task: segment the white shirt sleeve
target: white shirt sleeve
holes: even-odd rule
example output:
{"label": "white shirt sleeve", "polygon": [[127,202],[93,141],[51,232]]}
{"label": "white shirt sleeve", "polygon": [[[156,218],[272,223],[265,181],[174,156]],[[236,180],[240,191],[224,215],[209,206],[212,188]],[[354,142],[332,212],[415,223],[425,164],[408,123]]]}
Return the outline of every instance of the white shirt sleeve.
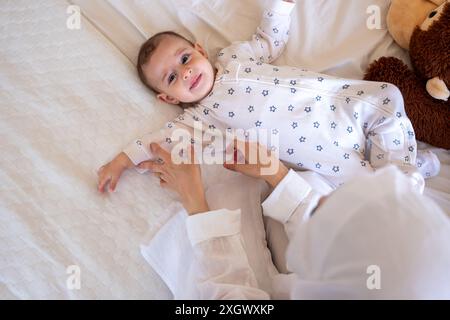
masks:
{"label": "white shirt sleeve", "polygon": [[194,252],[194,260],[196,271],[195,276],[200,299],[270,299],[269,294],[258,288],[255,275],[249,264],[248,260],[241,237],[240,210],[234,210],[222,209],[188,217],[186,223],[188,235]]}
{"label": "white shirt sleeve", "polygon": [[[325,183],[318,175],[307,177],[308,172],[297,172],[291,169],[288,173],[262,204],[264,215],[276,220],[283,224],[289,241],[291,240],[302,223],[309,219],[310,215],[317,206],[321,197],[330,192],[333,189]],[[314,181],[314,188],[310,182],[312,178],[319,181]],[[302,175],[305,175],[303,179]]]}
{"label": "white shirt sleeve", "polygon": [[[221,209],[187,217],[186,224],[188,236],[193,249],[196,269],[195,280],[199,294],[201,299],[269,299],[270,297],[268,293],[258,288],[256,278],[248,260],[241,237],[241,210],[235,210]],[[263,203],[263,213],[285,224],[289,239],[292,238],[299,223],[308,217],[317,204],[321,196],[333,190],[319,175],[312,175],[307,172],[296,172],[291,170]]]}
{"label": "white shirt sleeve", "polygon": [[292,3],[278,0],[272,2],[270,7],[264,11],[261,23],[257,29],[251,40],[247,41],[234,42],[230,46],[225,48],[219,52],[217,62],[224,66],[229,62],[235,59],[240,61],[247,60],[251,60],[269,63],[273,61],[279,57],[283,51],[288,40],[290,23],[290,14],[296,3]]}

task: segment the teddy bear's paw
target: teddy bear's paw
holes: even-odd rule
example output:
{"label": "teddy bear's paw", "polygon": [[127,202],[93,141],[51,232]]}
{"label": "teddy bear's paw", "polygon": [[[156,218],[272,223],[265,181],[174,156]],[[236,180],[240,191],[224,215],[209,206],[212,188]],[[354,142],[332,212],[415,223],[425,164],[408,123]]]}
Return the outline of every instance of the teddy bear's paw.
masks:
{"label": "teddy bear's paw", "polygon": [[450,96],[450,92],[447,87],[444,81],[439,78],[438,76],[427,81],[426,88],[429,94],[435,99],[447,101]]}

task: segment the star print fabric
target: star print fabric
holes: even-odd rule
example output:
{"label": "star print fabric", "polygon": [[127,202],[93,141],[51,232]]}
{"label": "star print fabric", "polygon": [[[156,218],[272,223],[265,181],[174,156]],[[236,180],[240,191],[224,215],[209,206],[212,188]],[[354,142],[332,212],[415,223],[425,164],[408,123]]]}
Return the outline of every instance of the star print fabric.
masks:
{"label": "star print fabric", "polygon": [[266,129],[279,137],[278,151],[280,159],[299,169],[313,170],[325,176],[337,185],[360,173],[370,172],[391,162],[401,167],[410,167],[415,164],[416,152],[416,142],[411,124],[404,112],[403,99],[399,90],[393,85],[366,81],[341,79],[309,71],[304,69],[273,65],[251,61],[238,62],[231,59],[223,68],[229,71],[216,81],[211,95],[200,102],[199,108],[206,108],[211,110],[207,117],[212,121],[223,123],[227,127],[245,129]]}
{"label": "star print fabric", "polygon": [[[289,16],[294,4],[281,1],[273,3],[272,7],[264,12],[261,25],[250,41],[235,43],[219,52],[215,66],[218,70],[213,88],[209,95],[175,121],[172,125],[186,127],[192,126],[194,122],[203,122],[203,129],[214,128],[224,131],[234,129],[252,130],[265,129],[278,139],[277,146],[265,141],[259,141],[273,151],[277,151],[279,158],[294,168],[314,171],[321,174],[336,186],[362,173],[370,172],[389,163],[393,163],[408,173],[415,171],[416,152],[416,140],[411,124],[404,111],[403,99],[399,90],[393,85],[382,83],[342,79],[297,68],[269,64],[281,54],[288,38],[290,21]],[[142,152],[136,157],[136,144],[126,152],[133,161],[143,161],[148,155]],[[172,128],[167,128],[156,138],[164,142],[169,141]],[[154,139],[152,135],[143,140]]]}
{"label": "star print fabric", "polygon": [[[224,49],[218,54],[217,61],[222,61],[219,65],[220,70],[215,80],[230,72],[220,66],[227,64],[229,60],[241,61],[243,59],[256,62],[260,65],[264,62],[270,62],[277,58],[282,52],[288,39],[289,33],[290,17],[289,15],[295,5],[284,1],[273,1],[268,9],[263,12],[262,21],[251,41],[236,42]],[[185,110],[185,113],[168,123],[159,131],[147,134],[129,144],[124,151],[135,165],[147,160],[152,159],[152,155],[149,146],[151,142],[160,143],[165,150],[171,150],[176,143],[172,137],[172,133],[177,129],[185,129],[194,136],[194,125],[201,122],[203,130],[220,130],[223,132],[230,127],[219,121],[214,121],[214,114],[221,106],[221,101],[217,101],[207,107],[199,106]],[[234,112],[231,110],[226,114],[233,119]],[[233,89],[229,87],[229,94],[234,94]],[[192,143],[197,143],[195,138]],[[223,55],[224,59],[220,59]]]}
{"label": "star print fabric", "polygon": [[[263,12],[261,23],[250,41],[243,41],[235,42],[220,51],[217,58],[217,62],[222,65],[228,64],[229,60],[240,61],[249,61],[263,63],[270,63],[280,56],[284,49],[289,37],[290,18],[290,14],[295,4],[282,1],[273,1],[272,6]],[[243,70],[250,74],[251,68]]]}

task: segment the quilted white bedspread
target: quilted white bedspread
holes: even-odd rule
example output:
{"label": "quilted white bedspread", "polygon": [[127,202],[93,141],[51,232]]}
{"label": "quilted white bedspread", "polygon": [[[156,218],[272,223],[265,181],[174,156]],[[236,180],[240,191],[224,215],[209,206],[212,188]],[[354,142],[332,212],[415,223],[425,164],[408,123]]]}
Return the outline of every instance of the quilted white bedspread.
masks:
{"label": "quilted white bedspread", "polygon": [[[158,128],[166,121],[174,117],[181,110],[160,103],[138,82],[133,65],[140,42],[153,33],[167,29],[180,31],[204,44],[211,53],[232,41],[248,38],[256,26],[265,0],[232,0],[137,0],[131,1],[1,0],[0,7],[0,299],[117,299],[121,298],[160,299],[171,298],[170,292],[158,276],[148,266],[139,251],[139,244],[149,229],[160,227],[166,220],[163,209],[176,199],[174,195],[160,189],[156,178],[131,172],[124,174],[115,194],[101,195],[96,192],[96,169],[110,159],[134,137]],[[382,55],[407,56],[392,41],[385,29],[384,15],[389,4],[388,0],[337,1],[333,0],[299,0],[293,19],[291,38],[286,51],[276,63],[301,66],[341,76],[361,78],[369,62]],[[448,151],[436,150],[443,164],[440,176],[427,181],[426,193],[431,196],[450,214],[450,156]],[[371,31],[360,27],[367,18],[366,8],[372,4],[379,5],[382,15],[382,29]],[[66,28],[67,7],[75,2],[83,12],[80,31]],[[69,289],[67,267],[77,265],[81,271],[81,290]]]}
{"label": "quilted white bedspread", "polygon": [[[131,172],[126,174],[116,194],[103,196],[96,192],[96,169],[108,160],[134,137],[148,130],[154,130],[176,114],[177,109],[155,104],[153,98],[135,77],[133,64],[84,18],[81,30],[70,30],[66,28],[68,2],[47,0],[33,1],[14,1],[0,2],[1,45],[0,58],[0,248],[0,298],[169,298],[169,292],[157,275],[146,264],[139,251],[139,243],[151,224],[155,224],[165,205],[174,200],[147,177]],[[81,290],[68,290],[66,269],[72,265],[78,265],[81,271]]]}

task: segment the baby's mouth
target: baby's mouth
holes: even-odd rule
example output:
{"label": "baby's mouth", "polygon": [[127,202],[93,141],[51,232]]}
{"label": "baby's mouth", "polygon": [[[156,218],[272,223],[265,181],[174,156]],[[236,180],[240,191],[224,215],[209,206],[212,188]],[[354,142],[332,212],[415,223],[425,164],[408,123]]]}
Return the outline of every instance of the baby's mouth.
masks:
{"label": "baby's mouth", "polygon": [[194,78],[193,82],[191,84],[190,90],[192,90],[198,87],[199,84],[201,80],[202,76],[202,74],[199,74],[198,76]]}

